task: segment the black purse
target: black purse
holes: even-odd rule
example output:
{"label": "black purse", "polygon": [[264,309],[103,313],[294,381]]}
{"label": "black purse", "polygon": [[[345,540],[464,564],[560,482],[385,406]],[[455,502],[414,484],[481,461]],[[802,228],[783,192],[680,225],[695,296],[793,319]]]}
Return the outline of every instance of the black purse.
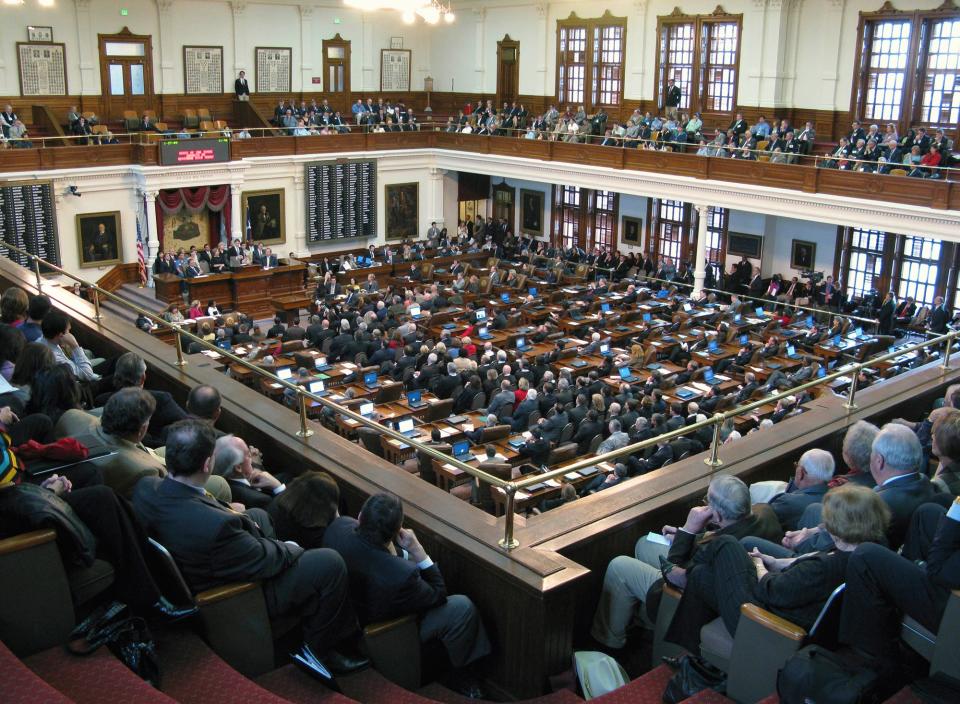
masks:
{"label": "black purse", "polygon": [[144,619],[140,617],[130,616],[128,605],[115,601],[97,609],[74,629],[65,647],[72,654],[80,656],[89,656],[104,645],[135,674],[155,687],[159,687],[160,675],[156,645]]}
{"label": "black purse", "polygon": [[685,654],[676,661],[676,671],[669,681],[662,696],[664,704],[677,704],[704,690],[712,690],[722,694],[726,692],[726,673],[711,664],[700,656]]}

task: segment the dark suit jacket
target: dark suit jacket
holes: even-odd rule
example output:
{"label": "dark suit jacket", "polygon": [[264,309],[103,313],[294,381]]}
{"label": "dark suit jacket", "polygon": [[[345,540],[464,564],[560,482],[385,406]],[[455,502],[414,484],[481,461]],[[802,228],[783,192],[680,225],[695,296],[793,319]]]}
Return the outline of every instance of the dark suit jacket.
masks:
{"label": "dark suit jacket", "polygon": [[226,479],[230,487],[233,501],[240,503],[249,508],[265,508],[272,503],[273,497],[272,495],[253,487],[246,483],[238,481],[234,479]]}
{"label": "dark suit jacket", "polygon": [[392,554],[383,546],[372,544],[356,532],[358,521],[349,517],[340,517],[328,526],[324,534],[324,547],[331,548],[340,554],[346,564],[350,583],[350,593],[361,624],[383,621],[411,614],[418,614],[446,602],[447,593],[443,578],[436,564],[420,571],[415,563]]}
{"label": "dark suit jacket", "polygon": [[703,561],[702,547],[717,537],[723,535],[730,535],[737,539],[749,536],[765,538],[774,542],[779,543],[783,536],[783,532],[772,516],[772,512],[756,512],[726,527],[700,534],[695,535],[678,530],[668,553],[669,561],[680,566],[687,567],[692,563],[696,564]]}
{"label": "dark suit jacket", "polygon": [[774,497],[770,500],[769,504],[779,520],[784,530],[796,530],[799,519],[809,504],[821,502],[828,487],[826,483],[804,489],[794,489],[792,480],[786,491]]}
{"label": "dark suit jacket", "polygon": [[876,488],[877,492],[891,510],[891,521],[888,531],[888,539],[891,548],[896,549],[902,544],[914,510],[920,505],[931,501],[935,495],[939,493],[938,488],[924,475],[913,473]]}
{"label": "dark suit jacket", "polygon": [[949,320],[949,315],[942,304],[931,311],[929,328],[931,332],[938,333],[945,333],[947,324]]}
{"label": "dark suit jacket", "polygon": [[239,78],[235,80],[235,94],[238,96],[245,95],[249,95],[249,81],[245,78],[242,82]]}
{"label": "dark suit jacket", "polygon": [[927,558],[926,570],[927,574],[934,583],[949,589],[955,589],[960,588],[960,523],[944,516],[941,521]]}
{"label": "dark suit jacket", "polygon": [[145,478],[137,483],[133,499],[136,510],[150,534],[154,535],[172,554],[191,589],[196,592],[227,583],[269,579],[280,574],[301,556],[303,549],[267,537],[247,514],[235,512],[193,488],[168,478]]}

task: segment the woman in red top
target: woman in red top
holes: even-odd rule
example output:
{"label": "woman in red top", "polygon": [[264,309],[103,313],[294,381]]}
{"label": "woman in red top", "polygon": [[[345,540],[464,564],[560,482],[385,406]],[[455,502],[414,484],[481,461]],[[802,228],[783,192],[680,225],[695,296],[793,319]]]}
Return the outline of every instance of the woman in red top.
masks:
{"label": "woman in red top", "polygon": [[195,319],[206,316],[205,313],[201,305],[199,300],[194,300],[191,304],[188,314],[190,319]]}
{"label": "woman in red top", "polygon": [[514,411],[519,405],[527,396],[529,388],[529,380],[525,377],[521,377],[518,381],[518,387],[514,392]]}
{"label": "woman in red top", "polygon": [[931,145],[929,151],[920,159],[920,165],[914,168],[909,175],[915,177],[928,178],[932,177],[937,173],[936,169],[940,164],[942,159],[942,155],[936,145]]}

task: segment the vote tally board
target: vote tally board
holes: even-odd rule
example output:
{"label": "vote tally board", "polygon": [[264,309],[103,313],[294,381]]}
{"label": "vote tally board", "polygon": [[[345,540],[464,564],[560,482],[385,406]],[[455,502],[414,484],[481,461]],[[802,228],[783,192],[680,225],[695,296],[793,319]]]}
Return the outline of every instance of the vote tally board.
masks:
{"label": "vote tally board", "polygon": [[308,242],[317,242],[337,239],[360,238],[372,238],[376,236],[376,197],[377,191],[376,162],[355,160],[311,163],[306,165],[306,217]]}
{"label": "vote tally board", "polygon": [[4,244],[13,245],[54,264],[60,266],[55,204],[52,184],[48,182],[32,182],[26,183],[0,182],[0,254],[24,266],[33,268],[30,257],[8,248]]}

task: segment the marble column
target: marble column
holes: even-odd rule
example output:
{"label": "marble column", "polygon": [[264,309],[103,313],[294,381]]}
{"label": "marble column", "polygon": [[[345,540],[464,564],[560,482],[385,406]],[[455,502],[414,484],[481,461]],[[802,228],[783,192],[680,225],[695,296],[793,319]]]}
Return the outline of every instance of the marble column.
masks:
{"label": "marble column", "polygon": [[239,239],[243,240],[245,225],[243,221],[243,216],[241,202],[242,188],[238,185],[231,185],[231,244],[234,239]]}
{"label": "marble column", "polygon": [[244,15],[247,8],[247,0],[232,0],[231,5],[233,25],[234,51],[234,64],[233,71],[234,75],[238,75],[240,70],[246,71],[252,93],[256,90],[255,82],[256,78],[255,73],[248,64],[252,59],[247,51],[248,47],[246,42],[243,21]]}
{"label": "marble column", "polygon": [[146,211],[147,235],[147,246],[149,253],[146,264],[149,284],[152,285],[153,281],[153,265],[160,248],[160,243],[158,227],[158,223],[156,215],[156,199],[159,191],[154,190],[143,190],[139,195],[144,198]]}
{"label": "marble column", "polygon": [[447,172],[443,169],[433,168],[429,168],[429,196],[430,209],[429,222],[436,222],[438,229],[443,229],[444,225],[444,176]]}
{"label": "marble column", "polygon": [[[306,231],[305,192],[305,171],[301,168],[296,171],[294,177],[294,201],[295,225],[293,229],[294,237],[291,249],[298,256],[305,256],[309,254]],[[290,222],[288,217],[286,225],[289,227]]]}
{"label": "marble column", "polygon": [[175,54],[179,50],[176,40],[174,27],[173,6],[173,0],[157,0],[159,23],[160,75],[160,92],[165,93],[185,92],[187,86],[183,86],[178,90],[175,84]]}
{"label": "marble column", "polygon": [[707,246],[709,214],[708,206],[697,204],[695,206],[698,217],[698,230],[696,242],[696,254],[695,259],[693,296],[697,297],[703,289],[706,272],[707,260]]}
{"label": "marble column", "polygon": [[475,64],[474,68],[476,76],[475,91],[478,94],[483,94],[485,90],[484,81],[484,65],[486,54],[484,44],[486,7],[473,8],[473,16],[475,23]]}
{"label": "marble column", "polygon": [[312,84],[312,80],[314,55],[312,21],[314,13],[314,6],[300,5],[299,8],[301,21],[300,25],[301,81],[300,91],[305,92],[311,92],[315,90]]}
{"label": "marble column", "polygon": [[76,27],[79,53],[80,83],[80,95],[97,95],[101,92],[98,77],[99,68],[98,57],[92,53],[96,50],[97,42],[92,29],[90,9],[91,0],[75,0],[76,13],[77,17]]}

